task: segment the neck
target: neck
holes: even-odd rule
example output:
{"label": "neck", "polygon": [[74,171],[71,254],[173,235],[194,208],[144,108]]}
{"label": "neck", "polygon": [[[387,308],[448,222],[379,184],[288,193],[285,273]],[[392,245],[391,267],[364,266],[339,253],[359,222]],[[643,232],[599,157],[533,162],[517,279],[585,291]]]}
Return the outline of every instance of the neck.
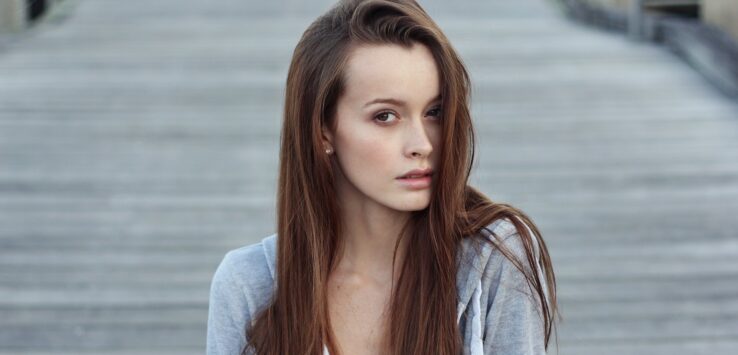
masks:
{"label": "neck", "polygon": [[[339,256],[338,269],[343,273],[366,276],[376,280],[377,282],[384,283],[392,279],[393,256],[396,244],[400,236],[400,231],[410,216],[410,212],[392,210],[373,201],[354,199],[350,201],[342,200],[342,211],[343,239],[344,247],[342,252]],[[399,275],[399,269],[402,264],[408,238],[404,238],[397,248],[397,256],[394,263],[395,273],[395,280]]]}

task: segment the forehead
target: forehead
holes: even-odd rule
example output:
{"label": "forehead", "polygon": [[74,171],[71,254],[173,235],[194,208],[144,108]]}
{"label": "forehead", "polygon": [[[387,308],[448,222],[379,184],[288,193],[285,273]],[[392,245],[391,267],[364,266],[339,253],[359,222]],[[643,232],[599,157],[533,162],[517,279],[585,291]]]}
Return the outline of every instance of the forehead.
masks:
{"label": "forehead", "polygon": [[393,44],[363,45],[355,47],[350,51],[345,72],[346,84],[344,94],[346,100],[365,100],[380,97],[391,97],[410,102],[421,102],[425,104],[428,99],[438,96],[440,90],[438,69],[431,52],[426,46],[416,43],[408,48]]}

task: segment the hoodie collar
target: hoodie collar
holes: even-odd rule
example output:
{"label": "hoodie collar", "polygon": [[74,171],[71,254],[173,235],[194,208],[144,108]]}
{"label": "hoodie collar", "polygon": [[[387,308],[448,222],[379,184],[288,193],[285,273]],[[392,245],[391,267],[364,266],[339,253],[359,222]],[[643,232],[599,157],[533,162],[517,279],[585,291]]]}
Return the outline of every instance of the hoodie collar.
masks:
{"label": "hoodie collar", "polygon": [[[493,251],[493,247],[486,243],[480,243],[482,238],[476,238],[473,236],[469,236],[462,239],[459,249],[456,256],[457,264],[457,271],[456,284],[458,300],[457,310],[459,314],[463,313],[466,308],[473,293],[483,275],[484,269]],[[263,239],[262,246],[272,278],[272,280],[276,280],[276,249],[277,235],[273,234]],[[488,239],[491,235],[491,231],[501,237],[505,236],[509,231],[508,229],[513,226],[510,222],[506,223],[507,229],[501,230],[500,224],[507,219],[497,219],[486,227],[481,229],[479,233]]]}

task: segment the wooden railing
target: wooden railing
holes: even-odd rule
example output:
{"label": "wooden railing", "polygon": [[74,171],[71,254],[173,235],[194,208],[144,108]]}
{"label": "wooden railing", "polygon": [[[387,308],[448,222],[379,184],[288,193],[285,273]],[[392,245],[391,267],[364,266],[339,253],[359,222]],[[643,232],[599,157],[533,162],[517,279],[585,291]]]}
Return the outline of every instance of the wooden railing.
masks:
{"label": "wooden railing", "polygon": [[700,6],[702,0],[631,0],[628,18],[628,30],[630,38],[637,40],[650,39],[652,35],[652,25],[645,20],[644,11],[645,8],[673,7],[682,6]]}
{"label": "wooden railing", "polygon": [[27,27],[30,22],[32,22],[47,12],[54,6],[64,0],[0,0],[0,33],[5,32],[13,32],[22,30]]}

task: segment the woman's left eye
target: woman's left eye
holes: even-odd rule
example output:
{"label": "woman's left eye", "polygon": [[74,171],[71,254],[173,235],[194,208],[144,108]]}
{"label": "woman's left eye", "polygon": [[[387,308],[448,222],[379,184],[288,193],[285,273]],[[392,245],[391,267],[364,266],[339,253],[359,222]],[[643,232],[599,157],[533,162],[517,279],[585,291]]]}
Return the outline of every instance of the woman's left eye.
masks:
{"label": "woman's left eye", "polygon": [[429,111],[429,115],[431,116],[438,117],[441,115],[441,107],[438,107],[434,108]]}

